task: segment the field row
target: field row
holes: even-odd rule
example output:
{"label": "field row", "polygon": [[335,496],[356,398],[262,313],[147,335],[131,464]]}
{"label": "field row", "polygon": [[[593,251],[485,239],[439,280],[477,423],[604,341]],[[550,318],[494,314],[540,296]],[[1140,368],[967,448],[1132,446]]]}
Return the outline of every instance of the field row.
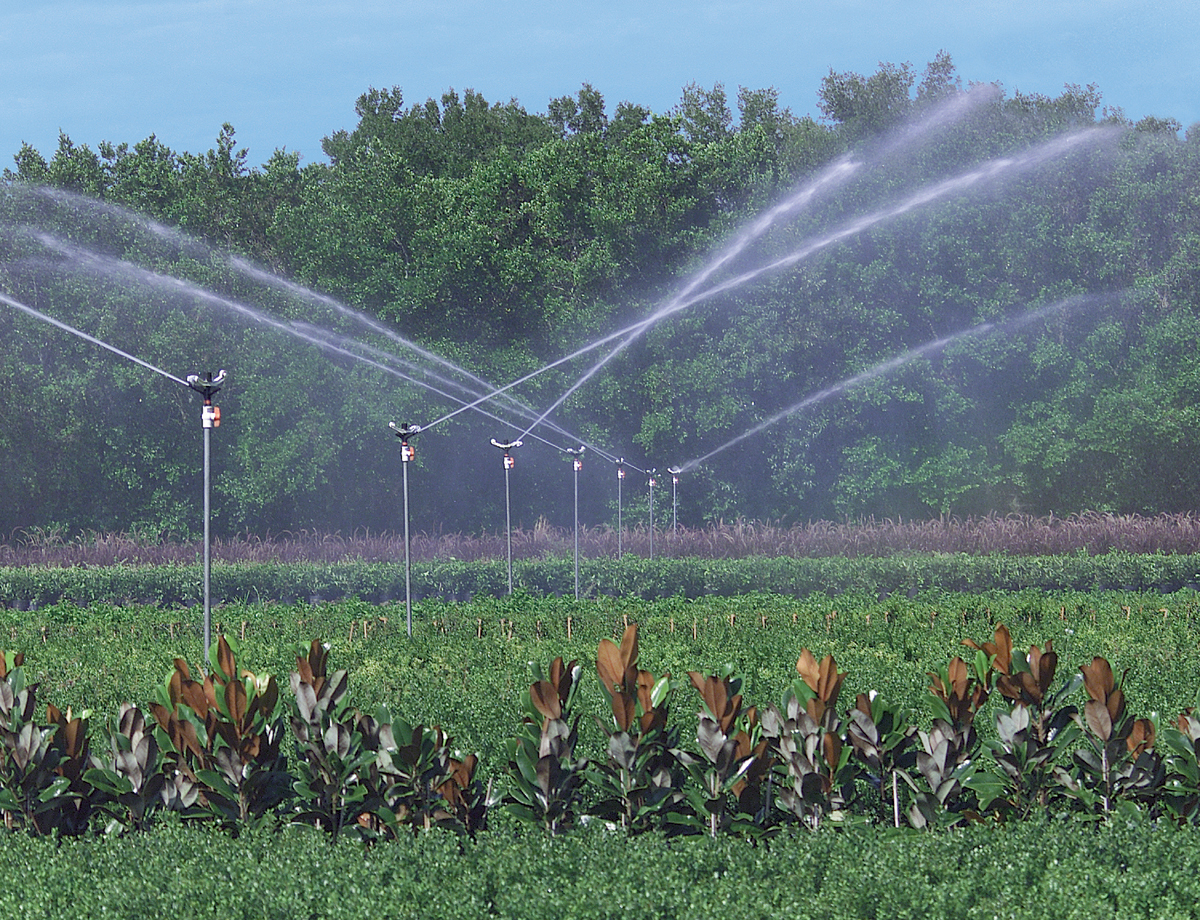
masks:
{"label": "field row", "polygon": [[[1029,816],[1037,810],[1110,818],[1119,812],[1193,822],[1200,804],[1200,721],[1187,713],[1197,697],[1194,595],[931,595],[901,600],[838,598],[802,601],[765,595],[703,600],[574,602],[519,596],[472,605],[419,605],[411,639],[405,633],[402,608],[357,602],[323,605],[232,605],[218,610],[219,629],[236,638],[214,647],[205,680],[186,647],[196,644],[194,610],[165,618],[163,609],[61,606],[6,617],[11,649],[3,666],[9,701],[0,706],[9,749],[28,753],[4,758],[0,800],[9,822],[42,828],[57,794],[77,803],[72,820],[102,813],[118,824],[140,826],[154,810],[180,811],[234,825],[292,816],[338,832],[393,834],[404,824],[452,823],[474,834],[497,804],[555,834],[591,815],[639,831],[763,833],[793,820],[809,826],[853,820],[920,826],[968,821],[978,814]],[[150,737],[156,746],[135,775],[162,777],[132,805],[128,756]],[[21,760],[42,764],[41,781],[11,768]],[[35,715],[43,703],[52,704],[46,723]],[[82,739],[93,724],[91,755]]]}

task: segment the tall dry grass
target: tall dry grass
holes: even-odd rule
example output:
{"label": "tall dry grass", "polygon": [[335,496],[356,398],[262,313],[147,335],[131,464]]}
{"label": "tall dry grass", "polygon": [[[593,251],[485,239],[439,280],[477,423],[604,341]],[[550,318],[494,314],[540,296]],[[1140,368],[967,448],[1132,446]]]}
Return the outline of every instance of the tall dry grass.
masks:
{"label": "tall dry grass", "polygon": [[[910,521],[870,519],[840,523],[818,522],[787,527],[756,521],[717,522],[699,528],[655,529],[653,554],[672,557],[737,558],[750,556],[841,557],[875,557],[906,553],[997,553],[1038,556],[1082,552],[1093,555],[1112,551],[1189,554],[1200,552],[1200,516],[1190,513],[1144,516],[1088,512],[1063,518],[1014,515]],[[87,533],[70,536],[60,529],[18,531],[0,546],[0,566],[87,566],[188,564],[202,556],[201,541],[178,541],[126,534]],[[327,533],[302,531],[263,535],[247,534],[213,540],[213,559],[224,562],[326,563],[343,561],[392,562],[404,559],[403,536],[392,532]],[[449,560],[475,561],[500,559],[506,556],[506,534],[501,532],[478,535],[418,533],[412,536],[412,558],[416,561]],[[556,528],[541,520],[530,529],[516,529],[512,535],[514,559],[536,559],[573,554],[574,534],[570,528]],[[582,556],[595,558],[616,555],[619,536],[611,526],[581,527],[580,548]],[[622,551],[639,556],[650,555],[651,533],[643,526],[626,529],[621,536]]]}

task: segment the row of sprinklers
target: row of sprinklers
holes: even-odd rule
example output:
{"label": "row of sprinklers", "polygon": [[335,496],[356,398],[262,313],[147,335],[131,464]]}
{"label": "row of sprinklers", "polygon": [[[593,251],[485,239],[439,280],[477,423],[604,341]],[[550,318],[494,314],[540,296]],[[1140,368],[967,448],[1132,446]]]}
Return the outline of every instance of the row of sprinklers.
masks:
{"label": "row of sprinklers", "polygon": [[[393,422],[388,425],[401,444],[404,524],[406,603],[409,632],[411,636],[411,573],[410,550],[408,465],[417,456],[409,440],[422,431],[421,426],[405,423],[399,426]],[[657,485],[658,468],[642,469],[621,458],[614,458],[617,476],[617,558],[623,554],[623,487],[627,474],[627,467],[645,476],[649,494],[649,558],[654,559],[654,491]],[[511,498],[510,474],[516,465],[514,451],[523,445],[523,439],[502,441],[492,437],[490,444],[501,451],[504,474],[508,593],[513,591]],[[577,601],[580,597],[579,560],[580,532],[579,509],[579,475],[583,468],[583,456],[587,448],[583,445],[576,448],[566,448],[562,451],[571,458],[573,475],[574,523],[574,593]],[[667,469],[672,478],[672,532],[677,533],[678,484],[681,468],[672,467]]]}
{"label": "row of sprinklers", "polygon": [[[0,293],[0,301],[8,305],[193,390],[202,397],[201,421],[203,434],[203,630],[205,661],[211,644],[211,432],[221,424],[220,408],[212,401],[228,377],[224,368],[216,373],[194,374],[181,378],[111,344]],[[416,457],[410,441],[423,427],[410,424],[397,425],[393,422],[388,425],[401,442],[403,489],[406,618],[408,634],[412,634],[411,577],[411,549],[408,466]],[[649,557],[654,556],[654,492],[658,482],[657,468],[643,469],[594,447],[594,452],[615,462],[617,477],[617,512],[618,558],[623,554],[623,486],[629,469],[645,476],[649,493]],[[519,437],[505,442],[492,438],[490,444],[502,451],[505,491],[508,592],[513,591],[510,473],[516,467],[514,452],[524,441]],[[575,448],[558,448],[571,458],[574,481],[574,577],[575,599],[580,598],[579,561],[579,478],[586,446]],[[672,479],[672,532],[678,532],[677,503],[680,468],[669,468]]]}

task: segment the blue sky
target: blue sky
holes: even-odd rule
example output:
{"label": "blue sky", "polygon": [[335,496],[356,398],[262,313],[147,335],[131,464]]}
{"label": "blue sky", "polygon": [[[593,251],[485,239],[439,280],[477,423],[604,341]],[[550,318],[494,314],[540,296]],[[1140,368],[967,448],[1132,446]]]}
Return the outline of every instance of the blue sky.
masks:
{"label": "blue sky", "polygon": [[492,102],[515,98],[530,111],[545,111],[548,101],[590,83],[604,95],[610,111],[623,99],[663,113],[678,102],[684,84],[724,84],[732,100],[739,86],[774,87],[793,114],[820,116],[815,93],[829,70],[872,73],[880,61],[911,62],[918,75],[941,48],[950,53],[965,81],[1000,82],[1007,90],[1057,95],[1067,83],[1098,83],[1105,105],[1120,106],[1128,117],[1174,117],[1186,127],[1200,120],[1200,5],[1194,0],[986,0],[982,2],[883,2],[879,0],[697,0],[609,0],[605,2],[353,0],[4,0],[0,7],[0,165],[9,167],[23,140],[52,156],[60,128],[77,143],[136,142],[153,133],[176,151],[202,152],[212,147],[222,122],[231,122],[253,165],[262,164],[277,147],[300,152],[303,162],[322,161],[321,137],[355,124],[354,100],[369,87],[402,87],[407,105],[449,89],[473,88]]}

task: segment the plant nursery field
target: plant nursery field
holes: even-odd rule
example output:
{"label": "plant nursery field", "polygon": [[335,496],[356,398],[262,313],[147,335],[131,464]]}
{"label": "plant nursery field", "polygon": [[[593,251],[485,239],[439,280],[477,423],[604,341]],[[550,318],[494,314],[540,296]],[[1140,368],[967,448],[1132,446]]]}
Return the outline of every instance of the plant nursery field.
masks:
{"label": "plant nursery field", "polygon": [[[724,598],[577,601],[528,595],[415,605],[410,638],[403,603],[231,603],[214,609],[215,632],[232,640],[204,683],[198,607],[58,603],[31,610],[0,609],[0,645],[6,652],[5,730],[28,743],[34,725],[49,756],[41,787],[6,755],[0,805],[10,826],[0,857],[11,883],[0,897],[11,916],[142,915],[169,909],[178,917],[541,916],[758,916],[1019,917],[1192,916],[1200,893],[1200,844],[1186,718],[1200,691],[1200,604],[1195,593],[1032,591],[970,594],[930,591],[912,597],[744,595]],[[62,740],[73,723],[91,745],[78,772]],[[174,796],[132,781],[131,755],[147,775],[163,775]],[[145,716],[144,732],[132,731],[125,702]],[[185,723],[194,726],[199,747],[188,749]]]}

